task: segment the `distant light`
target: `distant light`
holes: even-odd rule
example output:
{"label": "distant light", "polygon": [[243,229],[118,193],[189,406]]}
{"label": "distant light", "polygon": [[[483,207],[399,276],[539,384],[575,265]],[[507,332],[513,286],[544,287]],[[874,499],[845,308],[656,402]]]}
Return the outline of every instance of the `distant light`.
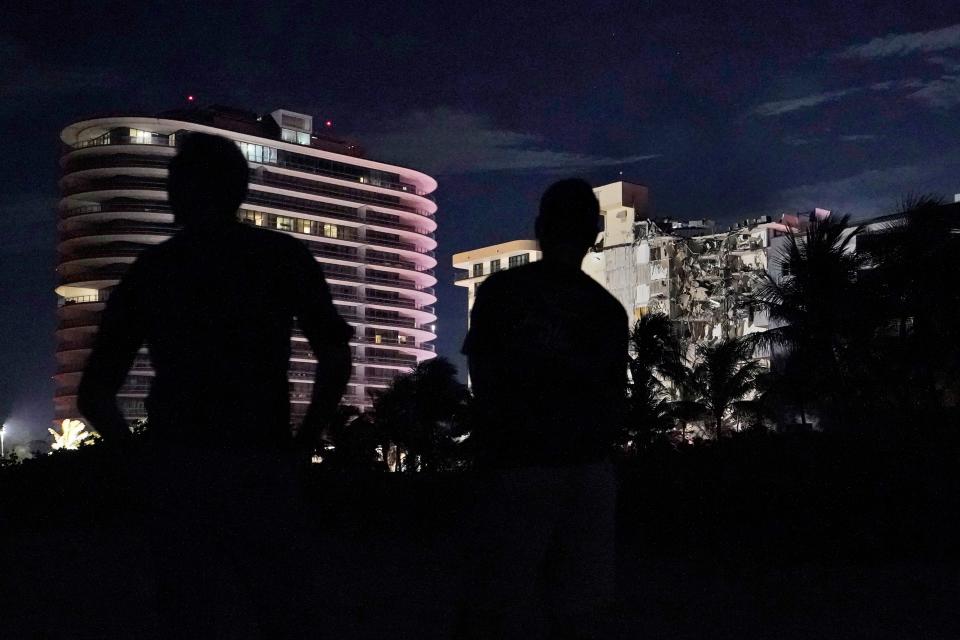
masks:
{"label": "distant light", "polygon": [[189,95],[188,94],[187,99],[189,102],[193,102],[195,98],[194,97],[193,95]]}
{"label": "distant light", "polygon": [[332,124],[332,120],[326,120],[325,122],[325,126],[328,127],[332,127],[333,123]]}

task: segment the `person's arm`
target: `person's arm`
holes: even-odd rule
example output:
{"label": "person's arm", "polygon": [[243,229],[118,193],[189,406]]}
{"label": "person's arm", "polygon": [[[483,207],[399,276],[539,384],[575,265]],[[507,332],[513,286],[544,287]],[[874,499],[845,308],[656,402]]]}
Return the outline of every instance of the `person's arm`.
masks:
{"label": "person's arm", "polygon": [[350,378],[352,365],[349,340],[353,333],[352,328],[338,315],[320,266],[302,245],[299,252],[295,308],[294,312],[300,328],[308,340],[317,360],[312,398],[309,408],[297,435],[297,445],[300,449],[311,450],[316,444],[319,431],[335,413]]}
{"label": "person's arm", "polygon": [[138,301],[138,295],[134,269],[131,270],[110,296],[105,308],[91,354],[84,370],[78,391],[77,405],[80,412],[101,436],[106,444],[123,446],[131,440],[132,435],[128,425],[117,405],[116,395],[123,384],[138,350],[143,342],[144,331]]}

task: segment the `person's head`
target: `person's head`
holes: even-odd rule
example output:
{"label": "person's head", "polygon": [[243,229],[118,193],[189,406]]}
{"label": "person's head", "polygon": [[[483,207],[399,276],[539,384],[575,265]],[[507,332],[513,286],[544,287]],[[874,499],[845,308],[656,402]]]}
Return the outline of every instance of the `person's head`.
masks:
{"label": "person's head", "polygon": [[176,222],[186,227],[222,224],[236,219],[236,213],[247,192],[248,178],[248,165],[243,155],[235,143],[223,137],[200,133],[182,134],[177,154],[169,163],[168,196]]}
{"label": "person's head", "polygon": [[536,236],[545,259],[557,259],[562,261],[579,263],[588,250],[596,241],[600,222],[599,203],[590,185],[585,180],[573,178],[559,181],[550,186],[541,198],[539,213],[535,225]]}

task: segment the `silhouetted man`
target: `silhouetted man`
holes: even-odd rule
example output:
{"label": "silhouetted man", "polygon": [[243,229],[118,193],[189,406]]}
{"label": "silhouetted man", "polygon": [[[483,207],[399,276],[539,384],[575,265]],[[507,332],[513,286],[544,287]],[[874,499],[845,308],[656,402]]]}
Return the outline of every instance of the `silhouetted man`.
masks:
{"label": "silhouetted man", "polygon": [[[607,454],[622,415],[626,382],[628,324],[625,310],[617,300],[580,269],[582,260],[599,233],[599,205],[589,184],[572,178],[552,185],[542,197],[536,229],[543,260],[493,274],[479,287],[464,347],[480,417],[473,434],[486,475],[482,487],[477,556],[470,619],[462,628],[464,635],[480,637],[528,637],[535,632],[537,612],[546,610],[555,630],[586,630],[599,608],[613,596],[615,482]],[[546,608],[536,606],[538,596],[545,600]]]}
{"label": "silhouetted man", "polygon": [[[225,138],[195,133],[186,135],[169,166],[168,194],[176,222],[184,227],[169,240],[144,251],[111,294],[78,393],[79,408],[108,444],[122,449],[132,436],[115,400],[140,347],[147,346],[155,375],[147,401],[148,436],[152,451],[145,469],[151,491],[152,533],[158,546],[162,614],[190,636],[227,633],[233,637],[276,634],[271,595],[284,592],[290,569],[282,555],[272,552],[296,539],[293,471],[296,457],[309,458],[319,425],[335,410],[350,375],[349,327],[337,314],[319,265],[302,243],[289,235],[246,226],[235,215],[247,192],[248,166],[237,146]],[[290,427],[288,364],[294,318],[318,358],[312,403],[295,438]],[[269,573],[276,571],[278,578],[270,583]]]}

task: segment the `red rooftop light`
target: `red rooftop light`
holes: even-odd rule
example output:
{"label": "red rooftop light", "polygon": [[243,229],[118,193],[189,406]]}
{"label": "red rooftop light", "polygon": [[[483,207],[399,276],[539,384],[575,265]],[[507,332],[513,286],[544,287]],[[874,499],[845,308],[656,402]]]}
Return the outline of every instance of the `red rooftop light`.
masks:
{"label": "red rooftop light", "polygon": [[187,98],[187,100],[191,102],[194,101],[194,96],[192,95],[188,95]]}
{"label": "red rooftop light", "polygon": [[331,120],[326,120],[325,125],[325,126],[330,127],[332,127],[332,123],[333,124]]}

